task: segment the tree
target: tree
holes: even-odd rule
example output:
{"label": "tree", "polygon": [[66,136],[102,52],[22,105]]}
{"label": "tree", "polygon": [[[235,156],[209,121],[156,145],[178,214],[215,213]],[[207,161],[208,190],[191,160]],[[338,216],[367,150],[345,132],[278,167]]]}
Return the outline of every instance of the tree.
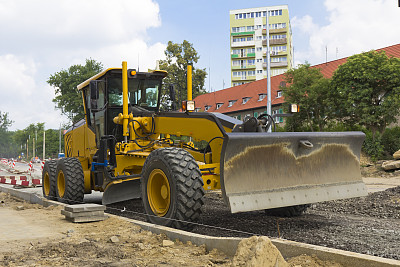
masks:
{"label": "tree", "polygon": [[306,63],[298,66],[297,68],[288,70],[284,76],[284,80],[287,86],[281,87],[286,102],[291,103],[297,103],[300,107],[300,112],[296,114],[292,119],[288,120],[294,129],[292,130],[300,130],[300,128],[310,128],[311,131],[316,130],[323,131],[328,122],[329,122],[331,109],[330,100],[328,96],[329,90],[329,79],[323,77],[323,76],[319,69],[311,68],[310,64]]}
{"label": "tree", "polygon": [[73,65],[68,68],[68,70],[62,70],[50,76],[47,83],[55,88],[55,97],[52,102],[56,103],[56,107],[66,114],[69,119],[73,122],[77,122],[84,117],[84,113],[82,97],[81,93],[77,90],[76,86],[103,70],[102,64],[92,59],[86,59],[86,62],[84,66],[80,65]]}
{"label": "tree", "polygon": [[[164,80],[164,84],[166,85],[175,84],[175,91],[176,99],[179,103],[182,101],[187,99],[187,85],[186,72],[188,63],[194,64],[198,62],[199,57],[196,51],[188,41],[184,40],[182,44],[174,43],[172,41],[168,41],[168,45],[165,51],[166,59],[160,61],[160,69],[168,71],[168,76]],[[193,99],[197,96],[205,93],[204,84],[207,73],[206,73],[205,69],[197,69],[193,66],[193,70],[192,79],[193,77],[192,85]],[[162,100],[168,99],[169,93],[169,87],[164,85],[162,93]]]}
{"label": "tree", "polygon": [[338,117],[349,125],[358,125],[363,126],[372,132],[374,137],[376,132],[383,133],[387,125],[396,121],[400,110],[400,59],[392,57],[388,57],[385,52],[370,51],[352,56],[348,58],[347,62],[338,67],[332,78],[332,88],[337,100],[336,108],[339,112]]}
{"label": "tree", "polygon": [[8,113],[6,112],[1,112],[0,110],[0,157],[8,157],[6,158],[14,157],[16,152],[15,153],[16,148],[12,142],[11,135],[12,133],[8,131],[9,127],[11,126],[13,122],[9,117]]}

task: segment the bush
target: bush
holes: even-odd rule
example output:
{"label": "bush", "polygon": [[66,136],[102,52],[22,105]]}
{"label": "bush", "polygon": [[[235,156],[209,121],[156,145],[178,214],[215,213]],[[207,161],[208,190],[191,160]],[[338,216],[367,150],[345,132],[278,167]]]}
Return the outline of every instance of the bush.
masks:
{"label": "bush", "polygon": [[372,161],[376,161],[381,158],[382,158],[384,150],[384,147],[382,143],[382,138],[380,134],[378,133],[375,134],[375,138],[373,138],[372,132],[366,131],[365,130],[366,137],[362,147],[362,150],[370,157]]}
{"label": "bush", "polygon": [[382,136],[382,144],[384,147],[384,151],[388,156],[392,156],[396,151],[400,150],[400,127],[395,127],[393,128],[387,128]]}

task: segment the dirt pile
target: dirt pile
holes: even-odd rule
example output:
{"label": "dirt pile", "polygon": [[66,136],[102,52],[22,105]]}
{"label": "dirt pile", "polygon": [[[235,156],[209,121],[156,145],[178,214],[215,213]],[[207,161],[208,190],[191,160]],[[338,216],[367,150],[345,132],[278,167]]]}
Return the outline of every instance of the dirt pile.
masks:
{"label": "dirt pile", "polygon": [[233,266],[241,266],[256,267],[260,266],[269,267],[284,267],[288,266],[287,262],[286,262],[277,248],[271,242],[269,238],[263,236],[259,237],[254,235],[253,237],[244,239],[239,243],[236,253],[233,259]]}

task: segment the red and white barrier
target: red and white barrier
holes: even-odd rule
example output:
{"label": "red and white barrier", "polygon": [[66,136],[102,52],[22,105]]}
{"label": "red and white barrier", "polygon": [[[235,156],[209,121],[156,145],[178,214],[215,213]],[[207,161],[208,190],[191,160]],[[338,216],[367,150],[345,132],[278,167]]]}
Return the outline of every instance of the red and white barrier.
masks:
{"label": "red and white barrier", "polygon": [[[35,171],[34,167],[32,162],[29,162],[28,167],[29,165],[28,171],[23,171],[28,175],[18,175],[0,176],[0,184],[18,185],[20,186],[29,187],[42,186],[41,179],[37,176],[41,176],[41,173],[36,170],[36,175],[34,175]],[[15,168],[15,162],[13,161],[9,161],[5,159],[1,159],[0,163],[5,166],[6,166],[7,171],[10,172],[15,173],[16,169]],[[42,162],[41,170],[42,169],[43,171],[44,162]],[[21,173],[22,172],[18,172],[16,173]]]}
{"label": "red and white barrier", "polygon": [[44,166],[45,162],[46,161],[41,161],[41,170],[43,171]]}

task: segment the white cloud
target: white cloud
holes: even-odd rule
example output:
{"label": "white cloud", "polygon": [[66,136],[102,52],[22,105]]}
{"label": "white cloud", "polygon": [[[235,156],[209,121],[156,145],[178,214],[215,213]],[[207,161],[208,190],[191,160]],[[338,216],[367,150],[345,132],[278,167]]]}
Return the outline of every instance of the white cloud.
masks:
{"label": "white cloud", "polygon": [[296,63],[304,63],[306,60],[313,64],[317,64],[325,61],[326,52],[325,48],[327,45],[328,51],[328,60],[332,60],[336,59],[336,48],[338,51],[338,58],[346,57],[358,53],[388,46],[399,43],[400,29],[397,25],[400,17],[400,8],[397,7],[397,2],[390,0],[325,0],[325,6],[329,15],[328,25],[319,25],[315,24],[309,15],[300,18],[294,17],[292,21],[293,31],[299,31],[309,36],[309,50],[302,53],[295,53]]}
{"label": "white cloud", "polygon": [[160,12],[158,4],[151,0],[56,0],[12,0],[0,0],[0,35],[2,40],[0,44],[0,111],[9,112],[11,119],[15,121],[11,129],[23,129],[31,123],[46,122],[46,128],[57,128],[64,119],[59,112],[54,110],[54,89],[47,85],[46,81],[50,75],[74,64],[84,64],[86,58],[92,58],[103,63],[105,68],[121,66],[121,60],[127,60],[129,68],[136,68],[140,59],[140,69],[154,68],[156,60],[164,57],[165,44],[157,42],[151,43],[147,34],[148,28],[159,27],[161,23]]}

